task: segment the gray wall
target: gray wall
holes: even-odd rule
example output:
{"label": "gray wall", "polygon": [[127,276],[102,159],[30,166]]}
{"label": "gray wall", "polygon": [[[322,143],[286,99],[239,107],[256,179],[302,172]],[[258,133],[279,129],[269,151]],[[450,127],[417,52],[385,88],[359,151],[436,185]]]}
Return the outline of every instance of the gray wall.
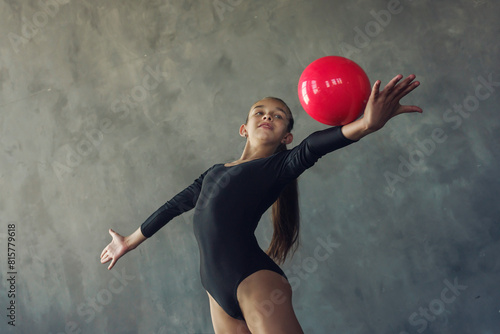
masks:
{"label": "gray wall", "polygon": [[[303,68],[316,58],[335,54],[351,58],[365,69],[372,83],[379,78],[384,84],[397,74],[415,73],[423,84],[403,103],[420,105],[425,113],[405,115],[391,121],[382,131],[325,157],[300,177],[302,230],[300,251],[283,266],[293,283],[295,311],[306,333],[457,333],[494,334],[500,327],[500,260],[500,235],[498,202],[500,157],[498,108],[500,91],[498,2],[491,0],[450,1],[400,0],[311,1],[189,0],[142,1],[0,0],[0,181],[1,293],[1,333],[213,333],[207,296],[199,280],[199,257],[189,214],[176,218],[144,244],[121,260],[111,272],[98,262],[101,250],[109,242],[108,227],[126,235],[134,231],[151,213],[215,163],[235,160],[244,146],[237,132],[251,104],[262,96],[278,95],[290,104],[296,118],[295,145],[312,132],[326,127],[312,120],[299,106],[296,85]],[[15,299],[9,294],[10,288],[7,247],[9,224],[15,224]],[[267,213],[256,232],[265,248],[272,233]],[[15,302],[16,328],[7,324],[11,300]]]}

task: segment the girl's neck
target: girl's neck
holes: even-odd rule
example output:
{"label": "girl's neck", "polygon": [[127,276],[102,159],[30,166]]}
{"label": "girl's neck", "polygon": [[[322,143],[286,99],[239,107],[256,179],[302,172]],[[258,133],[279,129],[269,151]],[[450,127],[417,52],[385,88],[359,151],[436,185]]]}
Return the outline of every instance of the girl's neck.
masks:
{"label": "girl's neck", "polygon": [[274,145],[267,145],[251,146],[249,142],[247,141],[246,145],[240,158],[229,164],[235,164],[239,163],[253,160],[263,158],[270,156],[276,152],[277,147]]}

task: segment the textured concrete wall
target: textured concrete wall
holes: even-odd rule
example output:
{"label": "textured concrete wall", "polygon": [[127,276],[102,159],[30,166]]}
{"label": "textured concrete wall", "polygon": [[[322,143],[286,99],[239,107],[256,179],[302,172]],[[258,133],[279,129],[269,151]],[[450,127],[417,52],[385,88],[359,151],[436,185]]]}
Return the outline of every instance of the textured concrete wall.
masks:
{"label": "textured concrete wall", "polygon": [[[296,87],[301,72],[313,59],[334,54],[352,58],[366,70],[372,83],[379,78],[384,84],[395,75],[415,73],[423,84],[403,102],[423,107],[423,115],[404,115],[390,122],[384,130],[323,158],[300,178],[302,221],[302,248],[283,266],[293,283],[295,310],[306,333],[457,333],[494,334],[500,327],[500,261],[500,236],[498,199],[500,158],[498,109],[500,90],[498,1],[489,0],[385,0],[323,1],[177,0],[154,1],[1,0],[0,5],[0,221],[1,333],[212,333],[207,297],[199,280],[199,257],[189,214],[176,218],[138,249],[121,260],[111,273],[99,261],[99,253],[109,241],[108,227],[126,235],[134,231],[151,213],[215,163],[238,159],[244,145],[237,132],[251,104],[262,96],[275,95],[287,101],[296,115],[295,145],[313,131],[326,127],[312,120],[300,107]],[[258,228],[258,238],[266,248],[271,232],[268,215]],[[8,236],[14,245],[9,268]],[[15,328],[8,316],[15,313]]]}

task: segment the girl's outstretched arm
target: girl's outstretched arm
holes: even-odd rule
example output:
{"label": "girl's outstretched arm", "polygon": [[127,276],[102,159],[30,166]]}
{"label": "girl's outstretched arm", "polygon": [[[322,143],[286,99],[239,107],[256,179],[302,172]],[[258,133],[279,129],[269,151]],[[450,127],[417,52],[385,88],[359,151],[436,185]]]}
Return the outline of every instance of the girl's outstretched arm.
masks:
{"label": "girl's outstretched arm", "polygon": [[400,114],[405,113],[417,112],[422,113],[422,109],[416,106],[401,105],[400,100],[421,84],[414,80],[416,76],[412,74],[402,81],[398,82],[404,77],[402,75],[398,75],[389,82],[382,91],[379,91],[381,81],[377,80],[374,85],[362,118],[355,121],[342,127],[342,132],[346,138],[353,140],[358,140],[367,135],[380,129],[392,118]]}
{"label": "girl's outstretched arm", "polygon": [[134,233],[129,236],[125,237],[122,236],[111,229],[110,228],[109,232],[112,237],[112,240],[104,249],[101,254],[101,263],[106,263],[112,261],[108,268],[108,270],[112,269],[118,259],[124,255],[128,252],[134,249],[145,240],[147,239],[142,233],[139,227]]}
{"label": "girl's outstretched arm", "polygon": [[124,237],[110,229],[109,232],[112,237],[112,241],[104,249],[101,254],[101,263],[112,262],[107,269],[112,269],[118,259],[128,252],[134,249],[145,240],[150,237],[173,218],[195,207],[201,188],[204,177],[215,165],[206,171],[189,186],[167,202],[155,212],[130,236]]}

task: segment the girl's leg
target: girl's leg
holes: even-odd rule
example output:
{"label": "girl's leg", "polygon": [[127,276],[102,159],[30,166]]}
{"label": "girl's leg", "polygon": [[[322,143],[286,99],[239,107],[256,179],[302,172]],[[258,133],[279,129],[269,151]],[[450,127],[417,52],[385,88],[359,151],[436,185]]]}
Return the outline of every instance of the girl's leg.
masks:
{"label": "girl's leg", "polygon": [[216,334],[251,334],[251,333],[246,324],[245,321],[233,318],[227,314],[213,298],[207,291],[210,302],[210,306],[211,316],[215,333]]}
{"label": "girl's leg", "polygon": [[248,327],[253,334],[303,334],[303,331],[295,315],[292,304],[292,290],[290,285],[286,279],[278,273],[268,270],[261,270],[254,273],[243,280],[238,287],[237,292],[237,297]]}

